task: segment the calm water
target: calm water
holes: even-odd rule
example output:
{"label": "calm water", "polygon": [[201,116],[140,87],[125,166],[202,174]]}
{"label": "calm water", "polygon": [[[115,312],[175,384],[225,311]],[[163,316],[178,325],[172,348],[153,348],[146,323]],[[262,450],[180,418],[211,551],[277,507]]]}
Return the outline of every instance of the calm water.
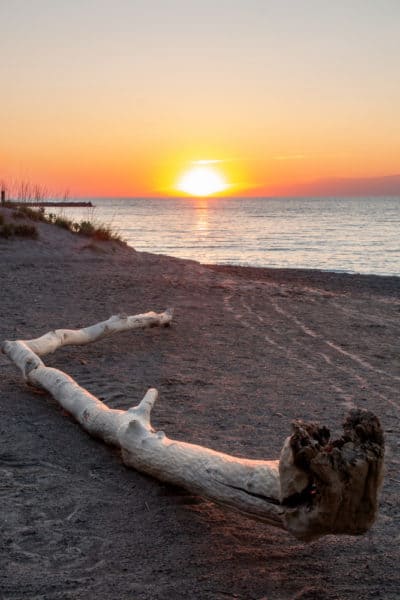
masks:
{"label": "calm water", "polygon": [[[400,275],[400,197],[396,198],[310,199],[297,198],[260,199],[91,199],[95,205],[94,218],[118,229],[125,240],[138,250],[193,259],[205,263],[224,263],[265,267],[290,267],[389,275]],[[86,208],[63,212],[75,219],[89,216]]]}

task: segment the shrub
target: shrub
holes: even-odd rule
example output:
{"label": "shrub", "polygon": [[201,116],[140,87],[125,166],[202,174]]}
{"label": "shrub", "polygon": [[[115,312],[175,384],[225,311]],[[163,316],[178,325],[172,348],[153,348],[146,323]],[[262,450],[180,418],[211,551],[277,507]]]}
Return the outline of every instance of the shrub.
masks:
{"label": "shrub", "polygon": [[69,231],[73,230],[72,229],[72,222],[66,218],[61,216],[56,216],[53,222],[56,226],[60,227]]}
{"label": "shrub", "polygon": [[95,239],[103,241],[122,241],[117,233],[113,231],[110,227],[106,226],[99,226],[95,231],[94,235]]}
{"label": "shrub", "polygon": [[95,230],[95,226],[89,221],[81,221],[80,223],[76,224],[78,227],[77,232],[82,235],[86,236],[91,237],[94,235]]}
{"label": "shrub", "polygon": [[37,239],[38,237],[38,233],[37,229],[35,225],[22,224],[18,224],[13,227],[15,236],[24,237],[33,239]]}
{"label": "shrub", "polygon": [[23,211],[19,209],[17,209],[12,212],[13,219],[23,219],[27,218],[27,217]]}
{"label": "shrub", "polygon": [[35,209],[28,207],[22,206],[20,205],[17,209],[13,211],[13,218],[19,219],[26,218],[35,221],[47,222],[47,217],[46,217],[44,208],[42,207]]}
{"label": "shrub", "polygon": [[4,223],[0,229],[0,236],[7,238],[14,236],[36,239],[38,238],[38,233],[37,229],[35,225],[24,224],[20,224]]}
{"label": "shrub", "polygon": [[98,241],[116,241],[124,245],[124,243],[117,231],[114,231],[111,226],[106,225],[99,223],[88,221],[82,221],[78,224],[75,224],[76,230],[79,234],[92,238]]}
{"label": "shrub", "polygon": [[14,232],[14,227],[13,225],[9,223],[4,223],[6,224],[3,224],[0,230],[0,235],[5,238],[8,238],[12,236]]}

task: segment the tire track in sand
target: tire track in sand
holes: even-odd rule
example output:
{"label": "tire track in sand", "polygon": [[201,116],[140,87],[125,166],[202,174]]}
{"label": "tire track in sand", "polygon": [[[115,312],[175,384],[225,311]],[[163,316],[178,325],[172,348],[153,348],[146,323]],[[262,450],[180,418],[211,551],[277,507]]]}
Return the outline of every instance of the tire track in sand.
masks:
{"label": "tire track in sand", "polygon": [[[251,321],[245,319],[241,311],[233,307],[232,301],[234,294],[232,289],[232,293],[226,294],[223,301],[226,310],[233,314],[234,318],[247,328],[252,330],[258,336],[260,336],[271,346],[282,353],[286,359],[293,361],[315,374],[320,372],[314,364],[301,358],[290,348],[281,344],[272,337],[264,332],[260,333],[260,329]],[[353,401],[353,396],[349,395],[343,388],[333,382],[329,382],[329,385],[342,400],[344,405],[347,409],[356,407]],[[269,328],[269,331],[274,330],[266,322],[263,316],[249,306],[243,299],[238,298],[242,308],[248,313],[252,320],[256,319],[261,325]],[[302,353],[304,356],[304,347],[301,347]],[[292,341],[292,346],[298,345]],[[279,331],[275,335],[280,336]]]}
{"label": "tire track in sand", "polygon": [[[400,377],[387,372],[372,365],[366,360],[356,354],[343,349],[337,344],[312,329],[292,313],[282,308],[275,299],[270,298],[270,301],[276,312],[294,323],[305,335],[317,340],[327,346],[337,354],[341,355],[348,359],[352,362],[357,364],[365,370],[375,374],[382,375],[394,381],[400,381]],[[355,369],[349,366],[347,367],[333,363],[336,369],[346,373],[355,379],[363,387],[369,390],[370,384],[366,378],[360,376]],[[374,394],[394,407],[398,412],[400,409],[400,405],[386,395],[374,390]],[[396,390],[387,383],[380,384],[396,394]],[[324,352],[320,354],[325,361],[329,360]]]}
{"label": "tire track in sand", "polygon": [[[320,372],[315,365],[323,360],[326,365],[356,381],[358,388],[366,391],[371,388],[370,381],[350,365],[340,365],[333,358],[337,354],[359,365],[365,371],[385,376],[393,380],[400,380],[400,378],[372,365],[367,361],[355,354],[344,350],[339,346],[316,331],[292,313],[282,308],[271,294],[271,289],[279,289],[275,284],[264,284],[268,289],[268,293],[264,294],[264,299],[268,300],[273,310],[287,321],[292,323],[306,337],[329,348],[333,355],[332,358],[328,353],[309,348],[308,345],[291,338],[291,349],[283,345],[275,338],[280,335],[278,331],[275,337],[260,331],[259,327],[254,324],[254,320],[268,328],[270,333],[274,328],[267,324],[265,318],[251,306],[251,299],[257,299],[254,295],[250,295],[246,289],[246,298],[250,300],[250,304],[238,295],[237,299],[240,307],[234,307],[235,288],[230,281],[230,293],[225,295],[224,300],[225,309],[232,313],[235,319],[264,339],[267,343],[283,353],[285,357],[296,362],[311,371]],[[354,408],[354,395],[346,393],[343,387],[327,378],[327,383],[342,399],[346,408]],[[375,396],[391,405],[398,411],[400,406],[388,396],[375,389],[373,391]],[[391,391],[396,391],[388,384],[381,384],[386,387]],[[243,317],[243,310],[248,313],[250,320]],[[311,360],[305,360],[305,354],[311,354]],[[292,350],[297,347],[296,353]],[[301,352],[302,358],[298,357]]]}

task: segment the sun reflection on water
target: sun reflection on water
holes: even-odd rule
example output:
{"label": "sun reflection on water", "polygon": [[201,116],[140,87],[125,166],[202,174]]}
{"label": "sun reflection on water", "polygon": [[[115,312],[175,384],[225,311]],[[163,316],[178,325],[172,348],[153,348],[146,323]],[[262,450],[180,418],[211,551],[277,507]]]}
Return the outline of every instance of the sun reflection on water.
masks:
{"label": "sun reflection on water", "polygon": [[210,223],[209,222],[209,200],[205,198],[200,199],[196,200],[195,209],[195,225],[196,231],[206,234],[209,230]]}

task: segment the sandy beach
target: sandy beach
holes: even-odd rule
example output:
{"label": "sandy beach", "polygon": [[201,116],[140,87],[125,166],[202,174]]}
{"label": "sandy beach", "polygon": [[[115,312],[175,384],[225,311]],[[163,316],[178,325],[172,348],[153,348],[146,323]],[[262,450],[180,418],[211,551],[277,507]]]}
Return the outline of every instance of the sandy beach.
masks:
{"label": "sandy beach", "polygon": [[0,355],[1,382],[0,491],[1,504],[0,599],[53,600],[76,599],[207,600],[339,600],[398,599],[400,594],[399,467],[399,388],[400,278],[203,265],[160,255],[144,254],[114,242],[94,242],[50,225],[38,223],[39,240],[0,239],[0,277],[1,285],[0,340],[33,338],[55,328],[81,328],[120,313],[133,314],[174,307],[174,321],[170,328],[123,333],[87,346],[63,348],[45,358],[46,364],[62,369],[111,407],[125,409],[139,402],[148,387],[156,387],[161,395],[153,413],[154,425],[172,437],[248,458],[277,458],[294,418],[321,421],[337,434],[348,409],[355,407],[370,409],[381,419],[386,439],[386,470],[379,515],[374,527],[363,537],[329,536],[305,545],[287,534],[124,467],[117,451],[89,437],[47,394],[28,387],[5,355]]}

